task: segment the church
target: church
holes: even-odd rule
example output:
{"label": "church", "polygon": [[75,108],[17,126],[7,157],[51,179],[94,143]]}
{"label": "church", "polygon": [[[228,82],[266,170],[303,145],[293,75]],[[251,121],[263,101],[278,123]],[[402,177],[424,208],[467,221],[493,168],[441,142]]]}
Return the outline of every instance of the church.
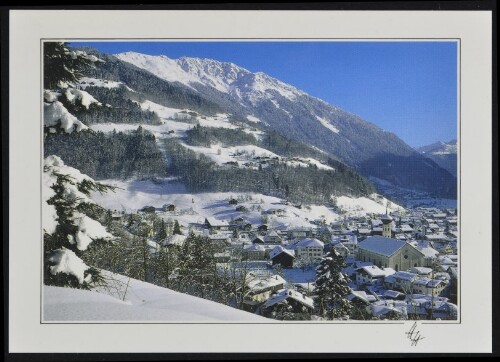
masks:
{"label": "church", "polygon": [[412,245],[403,240],[392,239],[392,217],[386,213],[381,219],[382,223],[382,236],[373,236],[366,239],[359,244],[357,258],[362,261],[370,262],[381,268],[391,268],[397,271],[402,270],[407,270],[411,268],[425,265],[424,255]]}
{"label": "church", "polygon": [[394,239],[382,236],[372,236],[359,243],[357,258],[359,261],[370,262],[381,268],[391,268],[397,271],[403,270],[401,271],[407,270],[413,267],[419,267],[424,266],[424,254],[419,251],[415,247],[403,240]]}

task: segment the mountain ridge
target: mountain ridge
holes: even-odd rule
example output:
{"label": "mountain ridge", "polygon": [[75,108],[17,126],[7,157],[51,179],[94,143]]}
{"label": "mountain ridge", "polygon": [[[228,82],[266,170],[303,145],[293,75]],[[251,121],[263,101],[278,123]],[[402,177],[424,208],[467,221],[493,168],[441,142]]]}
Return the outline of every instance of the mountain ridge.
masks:
{"label": "mountain ridge", "polygon": [[154,56],[131,52],[125,52],[111,57],[149,73],[170,84],[177,84],[200,97],[237,117],[245,119],[249,116],[262,120],[269,128],[295,140],[306,143],[325,151],[333,157],[353,167],[366,176],[375,176],[370,173],[380,162],[391,163],[384,159],[384,155],[395,155],[391,162],[403,163],[395,168],[405,172],[408,163],[424,171],[423,182],[407,177],[398,177],[390,167],[385,167],[386,173],[375,175],[404,187],[423,190],[439,196],[456,197],[456,180],[449,172],[433,163],[429,164],[426,157],[420,154],[394,134],[386,131],[376,125],[306,93],[293,86],[260,72],[253,73],[233,63],[216,61],[212,59],[183,57],[174,60],[165,55]]}

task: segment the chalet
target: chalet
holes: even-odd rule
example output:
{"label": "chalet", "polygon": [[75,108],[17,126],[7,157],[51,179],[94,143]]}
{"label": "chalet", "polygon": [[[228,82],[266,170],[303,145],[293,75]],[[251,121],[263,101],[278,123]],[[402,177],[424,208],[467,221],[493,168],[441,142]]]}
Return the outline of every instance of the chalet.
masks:
{"label": "chalet", "polygon": [[152,206],[146,206],[144,207],[140,210],[139,211],[143,213],[149,213],[151,214],[156,212],[156,208]]}
{"label": "chalet", "polygon": [[278,275],[261,275],[251,272],[246,275],[245,282],[245,287],[243,288],[243,309],[247,311],[254,312],[258,307],[269,299],[271,295],[284,288],[286,281]]}
{"label": "chalet", "polygon": [[206,227],[212,231],[225,231],[229,230],[229,223],[225,220],[218,220],[214,218],[207,218],[209,217],[205,218],[205,227]]}
{"label": "chalet", "polygon": [[285,268],[289,268],[293,267],[294,260],[295,258],[294,251],[292,250],[287,249],[280,245],[278,245],[270,252],[269,257],[272,261],[272,265],[276,265],[278,264]]}
{"label": "chalet", "polygon": [[297,258],[303,259],[314,260],[319,260],[323,257],[324,243],[317,239],[313,238],[305,238],[298,242],[294,246],[294,250],[295,248]]}
{"label": "chalet", "polygon": [[112,220],[116,221],[120,221],[122,220],[124,215],[122,214],[124,213],[120,213],[115,210],[114,210],[112,214],[111,215]]}
{"label": "chalet", "polygon": [[175,210],[175,205],[171,204],[165,204],[164,206],[163,204],[162,210],[165,212],[174,212]]}
{"label": "chalet", "polygon": [[244,248],[242,252],[242,260],[264,260],[265,258],[265,249],[262,245],[256,244],[254,244]]}
{"label": "chalet", "polygon": [[384,283],[387,287],[391,289],[402,290],[403,292],[408,294],[412,292],[413,283],[418,279],[418,275],[413,273],[399,271],[395,273],[388,276],[384,278]]}
{"label": "chalet", "polygon": [[226,234],[222,234],[218,233],[219,234],[212,234],[208,236],[209,240],[216,244],[224,246],[228,245],[230,243],[230,239],[229,238]]}
{"label": "chalet", "polygon": [[396,271],[390,268],[381,269],[374,265],[369,266],[363,266],[356,270],[356,282],[359,286],[367,284],[375,285],[379,285],[383,284],[385,277],[394,274]]}
{"label": "chalet", "polygon": [[433,279],[426,277],[422,277],[414,281],[412,285],[412,289],[413,293],[424,294],[434,296],[440,296],[441,294],[448,284],[448,282],[444,280]]}
{"label": "chalet", "polygon": [[427,267],[412,267],[409,271],[418,275],[421,277],[430,277],[432,273],[432,269]]}
{"label": "chalet", "polygon": [[264,241],[265,243],[274,244],[279,244],[282,242],[282,238],[279,235],[275,230],[269,230],[264,237]]}
{"label": "chalet", "polygon": [[288,238],[291,239],[299,239],[311,237],[313,236],[313,232],[311,228],[295,228],[293,229],[289,229],[287,233],[288,233]]}
{"label": "chalet", "polygon": [[264,240],[260,237],[255,237],[252,241],[253,244],[264,244]]}
{"label": "chalet", "polygon": [[407,270],[412,267],[424,266],[424,254],[418,250],[413,245],[401,240],[378,236],[373,236],[359,243],[357,257],[359,260],[371,262],[379,267],[390,268],[397,270]]}
{"label": "chalet", "polygon": [[257,232],[267,232],[268,228],[269,227],[265,224],[261,224],[263,225],[258,226],[257,230],[259,231]]}
{"label": "chalet", "polygon": [[266,317],[271,317],[273,312],[280,305],[285,305],[288,311],[297,315],[303,315],[297,319],[309,320],[314,308],[314,300],[297,291],[290,289],[283,289],[270,297],[262,306],[262,315]]}

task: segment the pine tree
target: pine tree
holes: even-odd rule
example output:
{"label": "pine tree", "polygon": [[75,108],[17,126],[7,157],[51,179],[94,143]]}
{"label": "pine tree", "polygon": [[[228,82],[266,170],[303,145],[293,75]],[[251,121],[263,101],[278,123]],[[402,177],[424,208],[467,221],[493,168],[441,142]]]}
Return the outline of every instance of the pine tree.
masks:
{"label": "pine tree", "polygon": [[160,242],[164,241],[167,237],[167,230],[165,221],[163,219],[160,221],[160,225],[158,233],[156,238],[158,242]]}
{"label": "pine tree", "polygon": [[182,235],[182,230],[181,232],[180,226],[178,220],[175,220],[174,225],[173,234],[178,235]]}
{"label": "pine tree", "polygon": [[349,278],[340,271],[345,265],[343,257],[333,248],[321,261],[319,266],[316,269],[316,285],[315,292],[317,296],[316,301],[318,312],[320,316],[329,320],[342,319],[349,316],[352,308],[351,302],[346,298],[350,293],[350,289],[347,283]]}
{"label": "pine tree", "polygon": [[98,269],[85,263],[81,258],[91,244],[102,243],[114,238],[96,219],[105,211],[93,202],[89,196],[92,191],[104,192],[113,188],[98,183],[77,170],[65,165],[58,156],[49,156],[44,161],[43,189],[44,201],[43,205],[44,249],[44,283],[48,285],[65,286],[84,289],[89,289],[91,285],[100,280],[100,274]]}
{"label": "pine tree", "polygon": [[68,49],[66,44],[61,42],[44,42],[44,88],[49,89],[54,89],[59,86],[61,82],[66,83],[72,83],[77,81],[94,66],[94,62],[99,61],[100,60],[96,57],[81,51],[73,51]]}

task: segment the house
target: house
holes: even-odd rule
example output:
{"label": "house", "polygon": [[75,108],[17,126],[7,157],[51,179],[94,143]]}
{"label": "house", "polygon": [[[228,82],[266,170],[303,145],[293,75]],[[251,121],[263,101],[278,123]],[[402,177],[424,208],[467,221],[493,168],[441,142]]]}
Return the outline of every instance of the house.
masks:
{"label": "house", "polygon": [[276,265],[278,264],[285,268],[292,268],[295,259],[295,255],[293,250],[285,249],[282,245],[278,245],[270,252],[269,257],[272,262],[272,265]]}
{"label": "house", "polygon": [[246,275],[244,288],[242,288],[243,296],[243,309],[254,313],[258,307],[269,299],[271,295],[284,288],[286,282],[280,275],[262,275],[254,272],[251,272]]}
{"label": "house", "polygon": [[448,283],[447,281],[439,279],[433,279],[426,277],[422,277],[413,282],[412,288],[412,292],[415,293],[424,294],[434,296],[440,296],[444,289],[447,287]]}
{"label": "house", "polygon": [[174,212],[175,210],[175,205],[171,204],[165,204],[164,206],[163,204],[162,210],[165,212]]}
{"label": "house", "polygon": [[245,206],[241,205],[237,206],[235,210],[239,212],[247,212],[248,210]]}
{"label": "house", "polygon": [[205,218],[205,226],[212,231],[225,231],[229,230],[229,223],[225,220],[218,220],[214,218],[210,217],[206,217],[208,218]]}
{"label": "house", "polygon": [[242,252],[242,260],[264,260],[265,258],[265,248],[261,245],[257,244],[253,244],[244,248]]}
{"label": "house", "polygon": [[374,265],[369,266],[362,266],[356,270],[356,282],[358,286],[369,284],[376,284],[381,285],[383,282],[385,277],[391,275],[395,273],[395,269],[387,268],[381,269]]}
{"label": "house", "polygon": [[229,205],[237,205],[238,203],[238,201],[236,199],[232,198],[229,200]]}
{"label": "house", "polygon": [[263,225],[258,226],[257,230],[259,231],[257,232],[267,232],[268,228],[269,227],[265,224],[261,224]]}
{"label": "house", "polygon": [[341,256],[345,258],[349,254],[349,250],[344,244],[340,242],[340,243],[335,244],[333,247]]}
{"label": "house", "polygon": [[279,306],[283,305],[287,307],[287,311],[295,314],[295,319],[299,319],[306,320],[310,319],[311,314],[314,308],[314,300],[297,291],[290,289],[283,289],[270,297],[262,306],[262,315],[266,317],[274,317],[273,312],[279,310]]}
{"label": "house", "polygon": [[252,241],[253,244],[264,244],[264,240],[260,237],[255,237]]}
{"label": "house", "polygon": [[412,267],[424,266],[424,254],[418,250],[412,245],[403,240],[394,239],[380,236],[372,236],[359,243],[357,257],[359,260],[371,262],[375,265],[386,268],[388,267],[397,270],[407,270]]}
{"label": "house", "polygon": [[313,232],[311,228],[295,228],[293,229],[289,229],[287,232],[289,240],[290,239],[300,239],[310,237],[312,237]]}
{"label": "house", "polygon": [[229,237],[225,234],[218,233],[216,234],[212,234],[208,236],[209,240],[218,245],[225,246],[229,244],[230,242],[230,241]]}
{"label": "house", "polygon": [[139,211],[143,213],[149,213],[151,214],[156,212],[156,208],[152,206],[146,206],[144,207],[140,210]]}
{"label": "house", "polygon": [[395,273],[388,276],[384,278],[384,284],[391,289],[401,290],[405,293],[412,293],[413,282],[418,279],[418,275],[413,273],[407,272],[399,271]]}
{"label": "house", "polygon": [[412,267],[409,271],[418,275],[421,277],[430,277],[432,273],[432,268],[424,267]]}
{"label": "house", "polygon": [[267,233],[264,237],[264,241],[265,243],[274,244],[280,244],[282,241],[282,239],[276,231],[272,230],[268,232]]}
{"label": "house", "polygon": [[317,239],[313,238],[305,238],[298,242],[294,246],[294,250],[295,248],[297,258],[318,261],[323,257],[324,243]]}

